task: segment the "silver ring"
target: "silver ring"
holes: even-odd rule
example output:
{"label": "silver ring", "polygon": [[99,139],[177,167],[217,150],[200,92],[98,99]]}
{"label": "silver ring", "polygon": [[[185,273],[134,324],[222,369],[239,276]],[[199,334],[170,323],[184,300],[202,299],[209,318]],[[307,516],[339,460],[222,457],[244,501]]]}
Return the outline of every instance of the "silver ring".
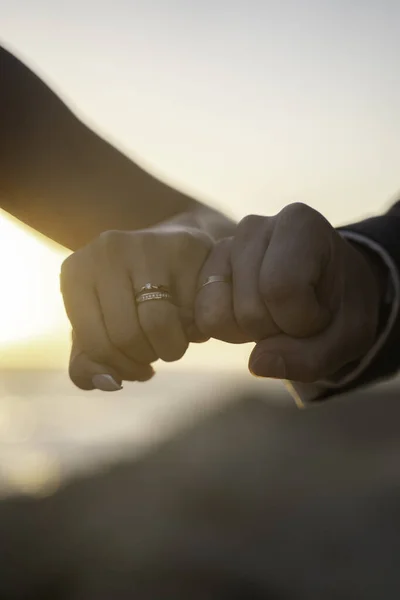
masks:
{"label": "silver ring", "polygon": [[148,283],[141,287],[135,298],[136,303],[138,304],[150,301],[162,300],[166,301],[173,302],[173,297],[166,286],[155,285]]}
{"label": "silver ring", "polygon": [[172,302],[173,298],[171,294],[167,292],[159,292],[155,291],[153,292],[143,293],[137,296],[136,299],[136,303],[138,304],[150,301],[159,300],[165,300],[171,302]]}
{"label": "silver ring", "polygon": [[200,287],[200,289],[203,288],[212,283],[231,283],[232,279],[230,275],[210,275]]}

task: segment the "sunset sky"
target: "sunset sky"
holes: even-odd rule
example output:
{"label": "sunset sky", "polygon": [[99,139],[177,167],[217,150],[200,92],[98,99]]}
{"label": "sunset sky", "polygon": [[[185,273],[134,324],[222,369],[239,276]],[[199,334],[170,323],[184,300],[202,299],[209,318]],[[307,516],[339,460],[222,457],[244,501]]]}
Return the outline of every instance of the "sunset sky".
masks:
{"label": "sunset sky", "polygon": [[[53,87],[85,121],[159,176],[240,218],[251,211],[270,215],[294,200],[310,203],[336,224],[381,211],[400,189],[399,157],[400,153],[400,4],[395,0],[293,0],[289,1],[219,0],[156,0],[70,1],[64,4],[47,0],[15,0],[0,5],[0,39]],[[68,327],[58,290],[59,265],[67,252],[50,244],[0,213],[0,366],[63,367],[68,353]],[[207,352],[203,345],[192,350],[183,365],[220,365],[219,345],[213,344]],[[233,347],[224,349],[224,363],[242,364],[249,349]]]}

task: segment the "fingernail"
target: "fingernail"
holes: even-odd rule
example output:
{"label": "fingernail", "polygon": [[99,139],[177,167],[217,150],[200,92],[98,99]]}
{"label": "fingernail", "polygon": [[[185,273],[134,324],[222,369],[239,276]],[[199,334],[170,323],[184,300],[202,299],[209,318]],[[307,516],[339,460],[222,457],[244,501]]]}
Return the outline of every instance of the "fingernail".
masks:
{"label": "fingernail", "polygon": [[285,363],[281,355],[269,353],[262,353],[249,366],[251,374],[266,378],[287,379],[287,371]]}
{"label": "fingernail", "polygon": [[108,392],[115,391],[122,389],[122,385],[118,384],[112,376],[108,374],[97,374],[93,376],[92,381],[94,387],[99,390]]}

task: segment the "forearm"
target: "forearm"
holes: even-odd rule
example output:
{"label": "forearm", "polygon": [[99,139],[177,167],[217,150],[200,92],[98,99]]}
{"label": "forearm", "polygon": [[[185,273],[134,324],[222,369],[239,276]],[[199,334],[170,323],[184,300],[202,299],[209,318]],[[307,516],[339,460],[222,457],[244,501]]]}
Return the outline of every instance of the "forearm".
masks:
{"label": "forearm", "polygon": [[230,221],[219,213],[156,179],[84,125],[42,81],[12,55],[0,48],[0,185],[3,208],[22,221],[69,248],[75,249],[85,244],[103,231],[113,229],[142,229],[184,213],[187,218],[199,219],[214,237],[222,237],[229,231]]}

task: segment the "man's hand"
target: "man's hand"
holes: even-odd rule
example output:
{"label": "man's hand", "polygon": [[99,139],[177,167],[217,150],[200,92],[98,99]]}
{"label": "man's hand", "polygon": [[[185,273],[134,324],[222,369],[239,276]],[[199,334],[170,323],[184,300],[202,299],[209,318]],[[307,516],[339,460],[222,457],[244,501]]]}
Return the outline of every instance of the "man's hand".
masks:
{"label": "man's hand", "polygon": [[[61,286],[66,310],[74,331],[74,339],[70,365],[70,375],[75,384],[83,389],[92,389],[96,387],[105,391],[117,390],[123,380],[146,381],[154,374],[151,364],[157,360],[175,361],[183,357],[190,341],[205,341],[194,325],[194,313],[193,309],[199,273],[213,244],[211,237],[199,230],[181,225],[165,224],[154,228],[131,232],[125,231],[112,231],[104,233],[87,246],[71,255],[63,264],[61,276]],[[146,291],[141,289],[147,284],[161,287],[163,297],[151,300],[151,294],[155,291],[159,296],[159,291],[152,289],[144,302]]]}
{"label": "man's hand", "polygon": [[254,375],[312,382],[331,376],[350,363],[361,358],[370,348],[376,338],[381,295],[380,278],[375,265],[366,255],[343,238],[320,213],[303,204],[291,204],[274,217],[247,216],[238,226],[234,237],[218,242],[203,267],[199,280],[200,284],[212,275],[231,276],[232,283],[216,282],[199,289],[196,304],[196,324],[206,336],[237,343],[254,340],[257,344],[250,357],[249,367]]}

